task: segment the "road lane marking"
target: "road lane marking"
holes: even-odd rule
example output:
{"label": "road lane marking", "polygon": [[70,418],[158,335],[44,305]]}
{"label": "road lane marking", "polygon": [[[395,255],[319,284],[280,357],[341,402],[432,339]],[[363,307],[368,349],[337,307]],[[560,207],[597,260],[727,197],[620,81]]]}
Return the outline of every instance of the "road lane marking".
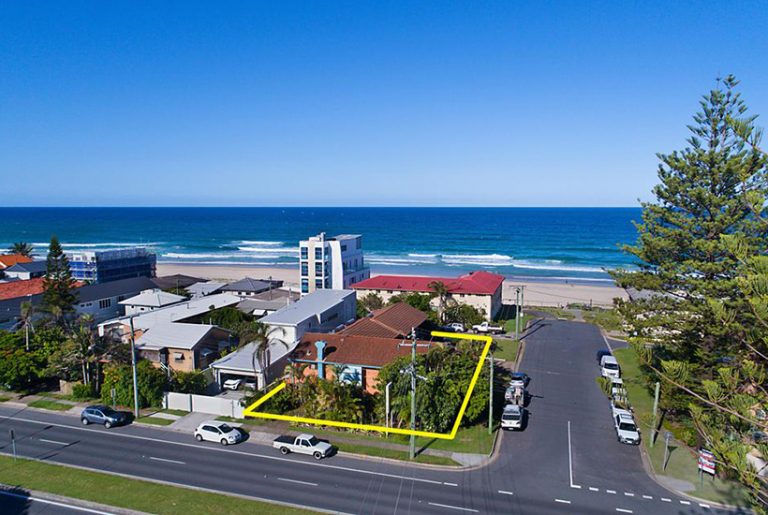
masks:
{"label": "road lane marking", "polygon": [[75,425],[69,425],[52,422],[46,422],[18,417],[7,417],[0,416],[0,420],[7,420],[47,426],[64,428],[69,430],[89,432],[107,437],[119,437],[179,446],[193,448],[198,451],[202,450],[206,451],[228,453],[263,459],[290,463],[295,466],[300,465],[311,467],[316,467],[370,475],[437,485],[443,485],[440,481],[401,475],[342,466],[325,464],[314,461],[302,461],[283,457],[236,450],[175,441],[110,431],[108,432],[93,428],[86,428]]}
{"label": "road lane marking", "polygon": [[169,463],[184,465],[186,465],[186,463],[181,461],[175,460],[167,459],[156,457],[149,456],[150,461],[151,460]]}
{"label": "road lane marking", "polygon": [[478,510],[474,509],[455,506],[451,505],[447,505],[438,503],[428,502],[428,504],[432,506],[445,508],[469,512],[478,513]]}
{"label": "road lane marking", "polygon": [[601,334],[607,347],[611,353],[612,354],[613,354],[613,350],[605,335],[601,330]]}
{"label": "road lane marking", "polygon": [[319,486],[319,484],[310,482],[285,478],[278,477],[277,479],[280,481],[306,485],[311,486]]}
{"label": "road lane marking", "polygon": [[58,445],[62,445],[66,446],[71,444],[70,443],[57,441],[53,440],[44,439],[40,438],[39,440],[42,442],[50,443],[53,444]]}
{"label": "road lane marking", "polygon": [[443,482],[443,485],[451,486],[456,487],[459,485],[456,483],[447,482]]}
{"label": "road lane marking", "polygon": [[591,491],[598,492],[599,490],[599,488],[591,487],[589,487],[590,492]]}
{"label": "road lane marking", "polygon": [[572,488],[574,487],[573,474],[572,456],[571,437],[571,421],[569,420],[567,424],[568,434],[568,442],[569,464],[569,473],[570,485]]}
{"label": "road lane marking", "polygon": [[707,508],[707,509],[711,508],[711,506],[707,504],[701,503],[699,503],[699,506],[703,508]]}
{"label": "road lane marking", "polygon": [[616,494],[617,492],[615,490],[611,490],[607,489],[606,492],[610,494]]}
{"label": "road lane marking", "polygon": [[498,490],[498,493],[508,495],[514,495],[513,492],[509,491],[502,490]]}
{"label": "road lane marking", "polygon": [[634,497],[635,495],[634,493],[628,492],[624,492],[624,495],[630,497]]}
{"label": "road lane marking", "polygon": [[554,499],[555,502],[560,503],[567,504],[571,504],[571,502],[570,500],[566,500],[555,498],[557,499]]}
{"label": "road lane marking", "polygon": [[633,512],[632,510],[620,508],[616,508],[616,511],[619,512],[624,513],[628,513],[632,514]]}
{"label": "road lane marking", "polygon": [[662,496],[661,501],[664,502],[672,502],[671,499],[667,498],[663,498]]}
{"label": "road lane marking", "polygon": [[686,505],[690,505],[691,503],[690,501],[680,500],[680,504]]}
{"label": "road lane marking", "polygon": [[645,499],[647,499],[652,500],[653,498],[652,496],[646,495],[641,496]]}
{"label": "road lane marking", "polygon": [[580,489],[582,488],[581,485],[572,485],[574,484],[570,485],[570,487],[576,489]]}
{"label": "road lane marking", "polygon": [[109,512],[101,511],[70,504],[67,504],[50,500],[24,495],[14,493],[0,490],[0,495],[3,495],[27,501],[39,502],[40,503],[83,512],[99,515],[114,515]]}

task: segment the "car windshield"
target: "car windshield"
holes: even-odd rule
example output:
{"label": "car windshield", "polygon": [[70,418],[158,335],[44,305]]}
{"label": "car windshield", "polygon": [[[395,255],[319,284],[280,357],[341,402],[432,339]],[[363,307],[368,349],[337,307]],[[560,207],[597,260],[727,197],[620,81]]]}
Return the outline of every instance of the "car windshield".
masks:
{"label": "car windshield", "polygon": [[227,433],[233,430],[232,427],[226,424],[222,424],[218,426],[219,430],[224,433]]}
{"label": "car windshield", "polygon": [[632,432],[636,431],[636,427],[633,423],[623,422],[619,424],[619,429],[623,431],[628,431]]}
{"label": "car windshield", "polygon": [[520,414],[518,413],[507,413],[502,415],[502,419],[504,420],[511,421],[516,421],[520,419]]}
{"label": "car windshield", "polygon": [[618,366],[617,364],[608,362],[603,365],[603,367],[609,370],[618,370]]}
{"label": "car windshield", "polygon": [[315,437],[313,437],[307,440],[310,445],[311,446],[315,446],[319,444],[319,440]]}

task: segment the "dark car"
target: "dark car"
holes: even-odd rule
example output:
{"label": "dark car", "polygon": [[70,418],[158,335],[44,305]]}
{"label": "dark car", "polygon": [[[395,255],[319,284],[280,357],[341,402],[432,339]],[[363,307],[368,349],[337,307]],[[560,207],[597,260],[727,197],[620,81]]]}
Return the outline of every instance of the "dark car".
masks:
{"label": "dark car", "polygon": [[91,423],[104,425],[106,428],[110,428],[114,426],[123,424],[127,421],[127,417],[125,414],[118,412],[107,406],[99,405],[95,405],[86,407],[81,414],[81,421],[83,425],[87,425]]}

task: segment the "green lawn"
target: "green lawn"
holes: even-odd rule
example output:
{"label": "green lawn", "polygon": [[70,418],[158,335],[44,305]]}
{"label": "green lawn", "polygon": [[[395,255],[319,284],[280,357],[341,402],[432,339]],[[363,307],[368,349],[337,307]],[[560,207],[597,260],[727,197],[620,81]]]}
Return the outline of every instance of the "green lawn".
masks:
{"label": "green lawn", "polygon": [[135,421],[137,422],[154,425],[163,426],[167,426],[173,423],[175,421],[169,419],[157,417],[144,416],[138,417]]}
{"label": "green lawn", "polygon": [[495,359],[501,359],[505,361],[515,361],[519,348],[519,340],[500,338],[494,338],[495,348],[493,351],[493,355]]}
{"label": "green lawn", "polygon": [[[330,442],[341,451],[370,456],[388,458],[409,461],[408,452],[385,448],[346,443],[338,443]],[[459,464],[452,459],[447,457],[422,454],[416,456],[415,461],[420,463],[440,465],[458,466]]]}
{"label": "green lawn", "polygon": [[188,415],[190,412],[182,410],[172,409],[162,409],[156,412],[163,413],[174,415],[181,417]]}
{"label": "green lawn", "polygon": [[530,306],[529,310],[544,312],[548,313],[560,319],[568,320],[572,320],[576,317],[574,314],[564,309],[552,307],[548,307]]}
{"label": "green lawn", "polygon": [[305,514],[314,512],[263,502],[251,501],[235,497],[158,484],[146,481],[131,479],[20,458],[14,465],[13,458],[0,455],[0,483],[25,489],[36,490],[143,512],[165,515],[188,515],[216,513],[229,514],[248,514],[257,513],[270,515],[287,514]]}
{"label": "green lawn", "polygon": [[46,409],[50,410],[63,411],[71,409],[74,405],[59,402],[57,401],[45,399],[41,399],[33,401],[28,404],[29,407]]}
{"label": "green lawn", "polygon": [[0,402],[5,402],[11,400],[11,397],[9,396],[4,395],[0,395]]}
{"label": "green lawn", "polygon": [[656,474],[684,480],[695,485],[695,490],[687,493],[696,497],[733,505],[748,505],[746,490],[736,482],[706,477],[702,485],[699,479],[697,468],[697,459],[690,449],[673,439],[670,443],[671,454],[666,470],[663,470],[664,450],[664,442],[663,435],[667,428],[661,428],[659,435],[653,448],[649,448],[651,431],[647,423],[643,428],[641,420],[651,420],[653,405],[652,394],[645,385],[636,355],[630,347],[613,351],[620,364],[629,399],[641,427],[643,439]]}
{"label": "green lawn", "polygon": [[[521,319],[520,330],[522,332],[528,323],[536,317],[529,314],[524,314]],[[505,331],[509,333],[514,333],[515,327],[515,322],[514,318],[506,321],[504,325]]]}

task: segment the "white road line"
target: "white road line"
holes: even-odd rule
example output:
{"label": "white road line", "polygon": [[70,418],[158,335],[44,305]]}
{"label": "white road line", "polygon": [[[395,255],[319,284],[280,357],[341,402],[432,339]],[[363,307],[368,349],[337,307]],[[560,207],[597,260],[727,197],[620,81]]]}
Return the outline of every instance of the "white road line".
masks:
{"label": "white road line", "polygon": [[607,489],[606,492],[610,494],[616,494],[617,492],[615,490],[611,490]]}
{"label": "white road line", "polygon": [[613,350],[605,335],[601,330],[601,334],[607,347],[611,353],[612,354],[613,354]]}
{"label": "white road line", "polygon": [[39,440],[42,442],[51,443],[51,444],[60,445],[70,445],[70,443],[57,441],[53,440],[44,439],[40,438]]}
{"label": "white road line", "polygon": [[591,491],[598,492],[599,490],[599,488],[591,487],[589,487],[590,492]]}
{"label": "white road line", "polygon": [[647,499],[652,500],[653,498],[652,496],[646,495],[641,496],[645,499]]}
{"label": "white road line", "polygon": [[174,460],[155,457],[150,456],[149,459],[151,460],[169,463],[184,465],[186,465],[186,463],[181,461]]}
{"label": "white road line", "polygon": [[680,504],[686,505],[690,505],[691,503],[690,501],[680,500]]}
{"label": "white road line", "polygon": [[294,466],[316,467],[384,477],[430,484],[442,485],[441,481],[433,480],[356,468],[319,463],[315,461],[301,461],[291,458],[227,449],[211,446],[202,446],[197,444],[174,441],[110,431],[106,432],[101,430],[50,422],[46,422],[18,417],[6,417],[0,416],[0,420],[16,421],[47,426],[64,428],[70,430],[96,433],[108,437],[126,438],[192,448],[198,451],[220,452],[228,453],[289,463]]}
{"label": "white road line", "polygon": [[628,509],[618,508],[616,508],[617,513],[618,512],[627,513],[633,513],[633,511]]}
{"label": "white road line", "polygon": [[433,506],[451,509],[462,511],[477,513],[478,513],[478,510],[474,509],[467,508],[454,506],[430,502],[428,502],[428,504]]}
{"label": "white road line", "polygon": [[3,495],[28,501],[38,502],[44,504],[55,506],[98,515],[114,515],[109,512],[102,511],[64,503],[39,498],[31,496],[22,495],[10,492],[0,491],[0,495]]}
{"label": "white road line", "polygon": [[443,485],[451,486],[456,487],[459,485],[456,483],[447,482],[443,482]]}
{"label": "white road line", "polygon": [[502,490],[498,490],[498,493],[508,495],[514,495],[513,492],[509,491]]}
{"label": "white road line", "polygon": [[569,463],[569,472],[570,486],[574,488],[573,473],[572,457],[571,434],[571,421],[569,420],[567,424],[568,434],[568,441]]}
{"label": "white road line", "polygon": [[582,488],[581,485],[577,485],[574,484],[570,485],[570,487],[576,489],[580,489]]}
{"label": "white road line", "polygon": [[277,479],[281,481],[293,483],[306,485],[311,486],[320,486],[316,483],[315,483],[304,481],[278,477]]}
{"label": "white road line", "polygon": [[624,495],[630,497],[634,497],[635,495],[634,493],[628,492],[624,492]]}
{"label": "white road line", "polygon": [[566,504],[571,504],[571,501],[568,500],[558,499],[557,498],[553,500],[556,502]]}
{"label": "white road line", "polygon": [[661,501],[664,502],[672,502],[671,499],[667,498],[663,498],[662,496]]}
{"label": "white road line", "polygon": [[711,506],[707,504],[703,503],[699,503],[699,506],[703,508],[707,508],[707,509],[711,508]]}

